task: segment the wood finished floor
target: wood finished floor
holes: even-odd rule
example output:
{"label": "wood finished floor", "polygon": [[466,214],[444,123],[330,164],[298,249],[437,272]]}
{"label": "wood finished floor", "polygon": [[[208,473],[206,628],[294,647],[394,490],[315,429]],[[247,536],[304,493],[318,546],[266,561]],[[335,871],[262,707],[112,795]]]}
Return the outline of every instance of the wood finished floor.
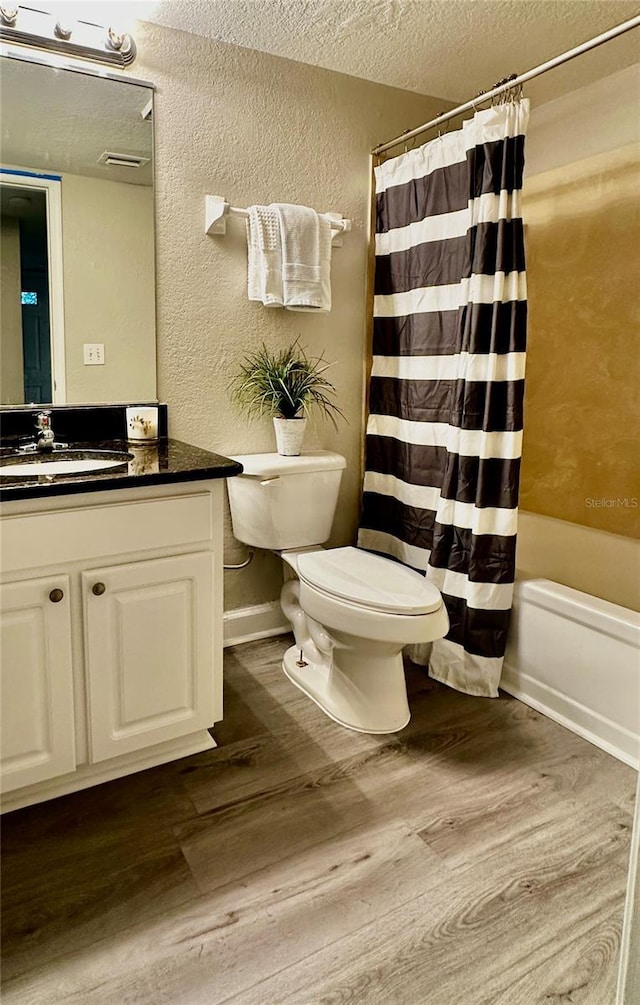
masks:
{"label": "wood finished floor", "polygon": [[462,695],[429,681],[420,669],[407,667],[413,721],[400,735],[371,737],[347,731],[328,719],[283,676],[279,663],[289,640],[280,638],[228,649],[225,658],[225,720],[215,731],[218,749],[7,815],[3,820],[3,1005],[142,1003],[150,1005],[476,1005],[610,1005],[614,1003],[635,778],[634,771],[512,698],[489,700]]}

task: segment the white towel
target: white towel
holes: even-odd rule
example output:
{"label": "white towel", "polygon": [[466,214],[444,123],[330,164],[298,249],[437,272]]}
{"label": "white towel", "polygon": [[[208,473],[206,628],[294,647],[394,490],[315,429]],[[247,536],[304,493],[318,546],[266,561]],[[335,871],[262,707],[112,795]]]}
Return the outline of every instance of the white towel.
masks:
{"label": "white towel", "polygon": [[269,307],[284,307],[282,276],[282,250],[279,218],[273,206],[249,206],[247,224],[248,268],[248,299],[254,301],[258,301]]}
{"label": "white towel", "polygon": [[331,261],[331,228],[329,220],[310,208],[289,204],[276,204],[271,208],[276,211],[279,221],[282,252],[282,286],[284,307],[293,310],[331,311],[330,267]]}

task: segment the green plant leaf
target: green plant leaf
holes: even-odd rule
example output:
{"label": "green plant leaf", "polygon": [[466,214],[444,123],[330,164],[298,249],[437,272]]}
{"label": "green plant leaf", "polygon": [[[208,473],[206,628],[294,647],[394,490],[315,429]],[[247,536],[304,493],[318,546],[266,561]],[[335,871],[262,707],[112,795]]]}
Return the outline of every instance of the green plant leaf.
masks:
{"label": "green plant leaf", "polygon": [[332,399],[336,392],[335,387],[324,375],[330,365],[323,356],[309,357],[297,339],[284,350],[271,351],[264,343],[256,350],[245,355],[240,365],[239,372],[232,384],[232,396],[242,411],[249,415],[273,415],[290,418],[316,411],[325,417],[337,428],[336,416],[344,418],[344,414]]}

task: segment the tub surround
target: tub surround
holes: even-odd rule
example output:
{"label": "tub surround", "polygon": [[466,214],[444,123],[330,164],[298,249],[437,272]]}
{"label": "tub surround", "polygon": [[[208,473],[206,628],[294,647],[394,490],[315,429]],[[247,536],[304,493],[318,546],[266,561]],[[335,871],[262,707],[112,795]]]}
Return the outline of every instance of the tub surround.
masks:
{"label": "tub surround", "polygon": [[640,541],[520,509],[518,520],[517,563],[517,579],[534,578],[548,579],[579,591],[635,611],[640,610]]}
{"label": "tub surround", "polygon": [[637,299],[629,293],[638,285],[637,249],[640,238],[640,217],[636,210],[640,163],[640,143],[556,168],[529,179],[523,195],[528,236],[528,280],[530,303],[529,343],[527,365],[526,420],[523,445],[521,506],[528,511],[629,538],[640,538],[638,514],[637,442],[640,432],[636,403],[640,364],[631,346],[637,320]]}
{"label": "tub surround", "polygon": [[523,200],[528,246],[527,276],[530,310],[517,565],[530,576],[551,580],[636,611],[640,602],[640,526],[636,468],[638,359],[629,348],[636,325],[634,297],[628,293],[637,286],[636,251],[638,243],[637,184],[640,125],[637,108],[640,66],[630,66],[536,108],[528,132]]}

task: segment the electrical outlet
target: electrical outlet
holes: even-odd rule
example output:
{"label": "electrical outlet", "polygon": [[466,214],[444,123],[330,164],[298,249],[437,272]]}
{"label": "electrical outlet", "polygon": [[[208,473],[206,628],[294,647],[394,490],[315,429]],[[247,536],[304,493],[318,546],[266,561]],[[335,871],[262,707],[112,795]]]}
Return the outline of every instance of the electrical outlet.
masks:
{"label": "electrical outlet", "polygon": [[105,359],[104,344],[100,343],[88,344],[90,343],[85,343],[83,347],[84,353],[84,365],[104,365]]}

